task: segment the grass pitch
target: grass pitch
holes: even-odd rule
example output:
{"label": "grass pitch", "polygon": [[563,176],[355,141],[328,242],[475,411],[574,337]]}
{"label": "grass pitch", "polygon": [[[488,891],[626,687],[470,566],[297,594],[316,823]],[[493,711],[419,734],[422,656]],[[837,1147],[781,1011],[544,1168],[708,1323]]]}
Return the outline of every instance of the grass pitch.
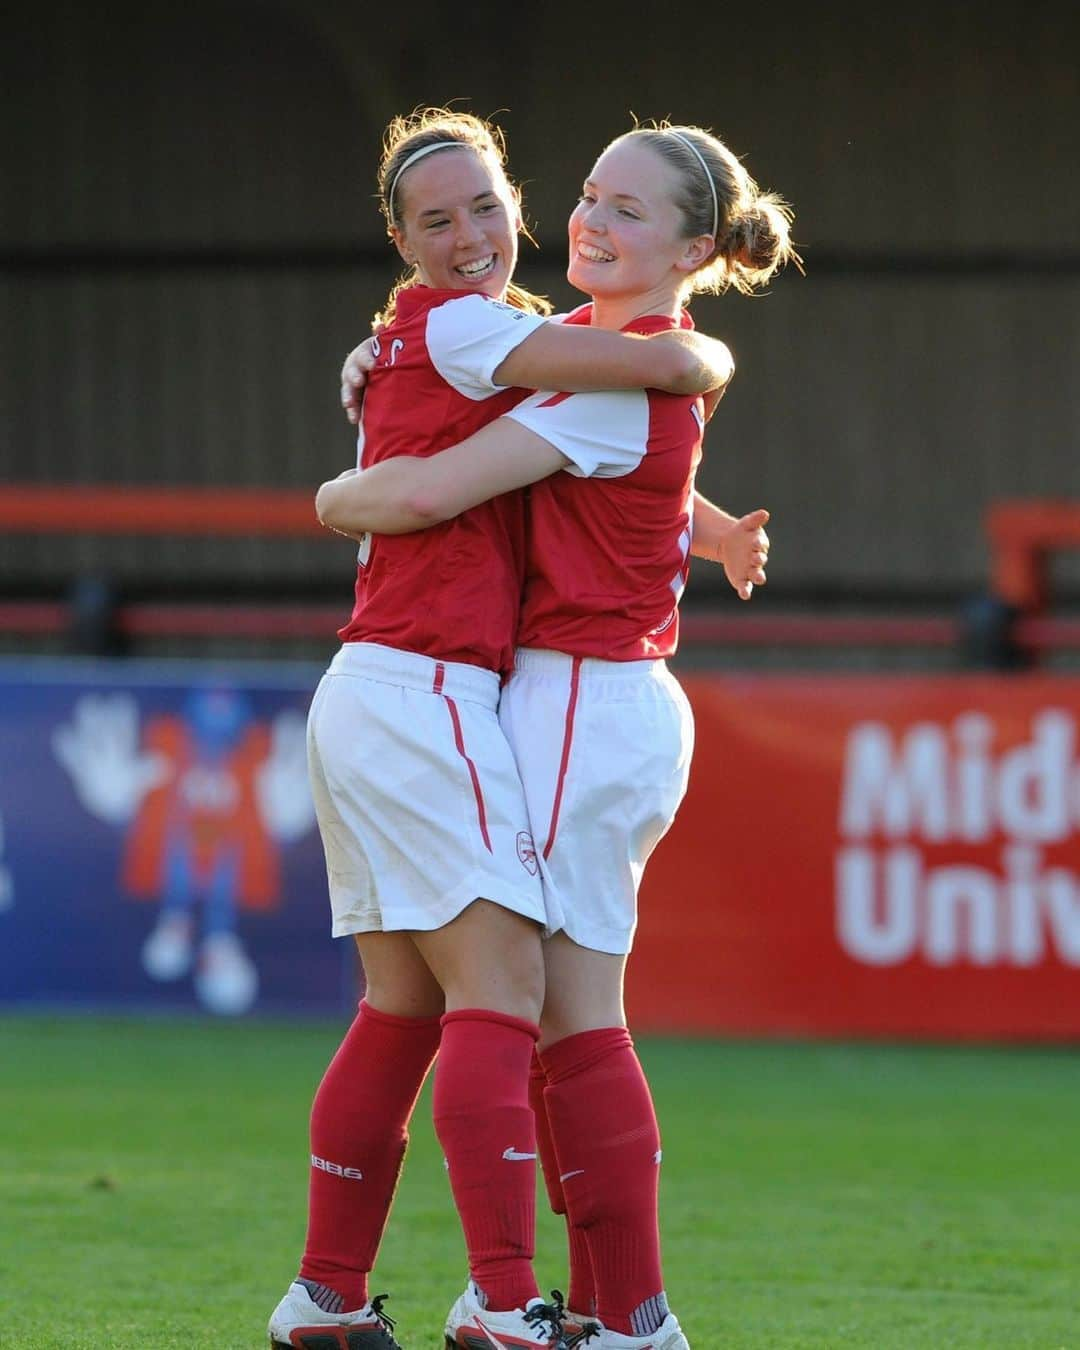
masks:
{"label": "grass pitch", "polygon": [[[1080,1350],[1080,1065],[1069,1051],[645,1041],[639,1046],[653,1082],[664,1135],[663,1216],[668,1293],[695,1350]],[[7,1350],[254,1350],[265,1345],[266,1318],[295,1271],[304,1235],[308,1111],[311,1095],[344,1025],[223,1024],[8,1017],[0,1021],[0,1344]],[[441,1320],[465,1279],[464,1255],[425,1095],[413,1126],[413,1145],[371,1291],[389,1290],[405,1350],[441,1350]],[[544,1286],[565,1282],[561,1230],[541,1202],[537,1269]]]}

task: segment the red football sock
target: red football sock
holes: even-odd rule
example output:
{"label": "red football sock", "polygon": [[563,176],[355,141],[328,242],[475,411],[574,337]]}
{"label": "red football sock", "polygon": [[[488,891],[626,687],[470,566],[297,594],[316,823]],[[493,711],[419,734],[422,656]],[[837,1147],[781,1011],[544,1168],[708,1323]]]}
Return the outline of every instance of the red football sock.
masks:
{"label": "red football sock", "polygon": [[622,1334],[647,1335],[659,1325],[667,1311],[661,1264],[657,1206],[660,1140],[651,1094],[628,1031],[621,1026],[570,1035],[543,1051],[540,1058],[548,1080],[545,1103],[559,1161],[564,1198],[571,1223],[585,1230],[595,1280],[596,1314],[606,1327]]}
{"label": "red football sock", "polygon": [[[529,1083],[529,1095],[536,1122],[538,1152],[551,1210],[557,1215],[568,1216],[560,1174],[560,1169],[551,1132],[544,1096],[547,1078],[538,1055],[534,1054]],[[595,1288],[586,1232],[567,1219],[569,1278],[566,1306],[575,1312],[593,1315],[595,1311]]]}
{"label": "red football sock", "polygon": [[539,1028],[525,1020],[486,1009],[467,1009],[446,1013],[433,1091],[435,1128],[447,1160],[450,1181],[465,1237],[471,1275],[493,1312],[522,1307],[539,1293],[532,1267],[535,1240],[536,1128],[528,1094],[529,1067]]}
{"label": "red football sock", "polygon": [[440,1018],[404,1018],[379,1011],[362,1000],[356,1017],[324,1075],[314,1099],[310,1123],[311,1167],[307,1240],[299,1275],[337,1293],[344,1302],[338,1311],[360,1308],[368,1301],[367,1276],[373,1266],[391,1206],[408,1141],[407,1126],[421,1088],[440,1043]]}

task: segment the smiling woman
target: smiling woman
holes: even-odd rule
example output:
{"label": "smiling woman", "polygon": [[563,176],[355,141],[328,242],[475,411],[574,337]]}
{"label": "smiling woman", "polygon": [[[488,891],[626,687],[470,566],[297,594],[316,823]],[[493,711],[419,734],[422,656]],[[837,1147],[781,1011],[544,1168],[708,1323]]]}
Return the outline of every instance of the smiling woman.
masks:
{"label": "smiling woman", "polygon": [[[280,1348],[356,1342],[387,1350],[395,1344],[378,1300],[368,1300],[368,1279],[390,1208],[415,1100],[438,1048],[433,1111],[469,1256],[469,1284],[445,1321],[447,1344],[566,1350],[560,1308],[541,1300],[532,1267],[537,1139],[528,1080],[545,990],[540,930],[549,925],[524,790],[497,712],[501,680],[511,669],[527,560],[524,495],[515,491],[475,505],[421,533],[367,535],[361,540],[354,611],[341,633],[343,645],[315,694],[309,720],[309,765],[327,863],[334,934],[354,936],[365,969],[366,998],[316,1093],[311,1116],[308,1236],[299,1274],[270,1319],[271,1342]],[[468,437],[543,386],[575,390],[666,388],[685,403],[724,384],[732,368],[726,346],[668,323],[654,337],[544,321],[548,305],[513,285],[521,200],[506,175],[501,139],[476,117],[434,109],[391,124],[379,176],[381,204],[389,235],[411,271],[392,291],[371,344],[375,360],[358,423],[362,468],[396,457],[417,463]]]}
{"label": "smiling woman", "polygon": [[[536,313],[550,314],[550,303],[513,284],[518,234],[523,231],[520,193],[507,177],[505,143],[498,128],[468,115],[433,109],[394,119],[387,129],[379,175],[380,207],[392,240],[411,270],[395,286],[382,312],[375,317],[377,327],[393,322],[397,293],[421,281],[434,288],[476,289]],[[424,268],[418,265],[420,241],[406,237],[406,188],[411,185],[416,194],[433,203],[416,212],[414,232],[421,232],[433,247],[424,247]]]}
{"label": "smiling woman", "polygon": [[[529,484],[526,566],[513,673],[500,695],[499,717],[521,775],[536,840],[528,855],[540,869],[551,936],[544,947],[546,985],[533,1098],[549,1199],[568,1222],[571,1322],[599,1319],[597,1350],[689,1350],[678,1321],[666,1305],[657,1220],[657,1178],[661,1144],[651,1096],[626,1027],[622,978],[636,927],[638,886],[650,853],[671,824],[686,788],[694,735],[689,704],[665,663],[678,644],[678,601],[688,576],[689,553],[711,556],[701,536],[719,538],[730,581],[745,600],[765,579],[767,513],[759,510],[718,529],[717,510],[694,493],[705,409],[692,394],[629,387],[589,393],[570,381],[549,383],[454,447],[430,456],[384,457],[379,425],[365,414],[366,446],[362,470],[321,487],[316,501],[323,522],[347,532],[375,531],[379,545],[434,532],[450,519]],[[494,366],[494,380],[533,385],[538,344],[574,332],[635,336],[651,345],[693,328],[684,304],[697,290],[754,290],[794,256],[788,229],[791,213],[779,197],[761,193],[726,146],[698,127],[639,128],[609,145],[594,164],[569,223],[568,279],[592,301],[525,339]],[[420,234],[420,270],[461,256],[494,268],[494,246],[477,226],[460,231],[461,254],[437,252]],[[370,369],[369,398],[386,376],[381,358]],[[415,239],[406,210],[403,242]],[[466,299],[443,307],[463,315]]]}

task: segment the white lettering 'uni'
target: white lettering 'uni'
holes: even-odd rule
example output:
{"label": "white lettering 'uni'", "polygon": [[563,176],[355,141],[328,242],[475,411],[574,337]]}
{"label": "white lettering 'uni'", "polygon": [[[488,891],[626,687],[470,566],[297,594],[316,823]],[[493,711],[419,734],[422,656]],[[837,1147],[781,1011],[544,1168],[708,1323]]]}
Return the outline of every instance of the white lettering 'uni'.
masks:
{"label": "white lettering 'uni'", "polygon": [[840,849],[836,866],[837,932],[841,946],[852,958],[877,967],[895,965],[918,955],[934,966],[949,966],[965,960],[976,966],[1000,964],[1023,968],[1039,964],[1052,947],[1065,965],[1080,968],[1080,878],[1063,867],[1041,867],[1040,850],[1028,844],[1015,844],[1002,849],[1002,871],[970,864],[925,867],[920,852],[912,846],[897,846],[878,852],[862,845]]}
{"label": "white lettering 'uni'", "polygon": [[502,1154],[502,1159],[510,1161],[516,1161],[535,1160],[536,1156],[536,1152],[520,1152],[509,1146]]}
{"label": "white lettering 'uni'", "polygon": [[335,1176],[358,1181],[362,1179],[362,1173],[360,1169],[344,1167],[340,1164],[321,1158],[311,1153],[311,1164],[313,1168]]}

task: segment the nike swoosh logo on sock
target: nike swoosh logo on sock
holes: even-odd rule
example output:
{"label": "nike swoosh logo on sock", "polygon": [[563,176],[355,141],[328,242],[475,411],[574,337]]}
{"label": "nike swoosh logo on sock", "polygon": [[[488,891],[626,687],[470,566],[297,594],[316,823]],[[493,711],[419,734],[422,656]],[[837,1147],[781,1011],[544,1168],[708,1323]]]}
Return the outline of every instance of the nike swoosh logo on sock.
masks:
{"label": "nike swoosh logo on sock", "polygon": [[559,1180],[561,1182],[584,1173],[585,1169],[577,1169],[561,1174]]}
{"label": "nike swoosh logo on sock", "polygon": [[513,1161],[535,1160],[537,1156],[535,1152],[520,1152],[511,1147],[503,1151],[502,1157],[504,1160]]}

